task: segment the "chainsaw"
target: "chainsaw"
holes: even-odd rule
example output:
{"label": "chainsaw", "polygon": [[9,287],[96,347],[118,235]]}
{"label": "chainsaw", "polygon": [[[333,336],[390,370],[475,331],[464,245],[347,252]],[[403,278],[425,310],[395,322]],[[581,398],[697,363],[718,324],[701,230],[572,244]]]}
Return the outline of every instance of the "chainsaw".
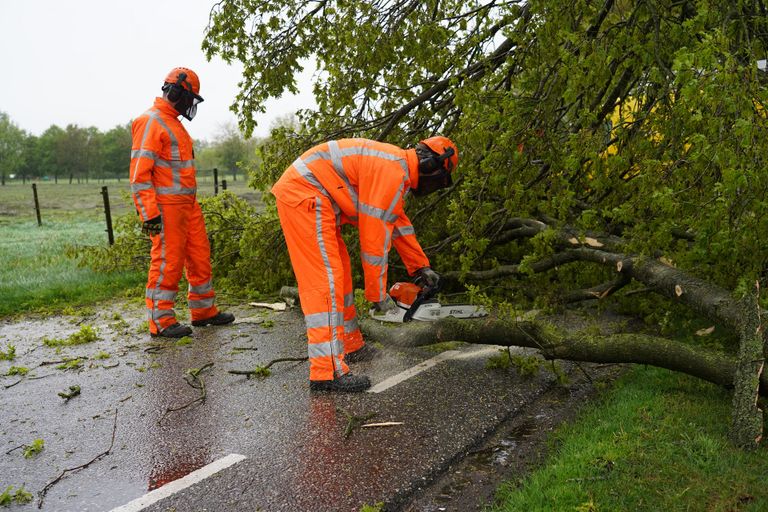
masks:
{"label": "chainsaw", "polygon": [[370,313],[371,317],[377,320],[396,323],[404,323],[412,320],[423,321],[436,321],[446,317],[463,318],[474,318],[487,316],[488,314],[484,307],[466,304],[442,305],[435,297],[439,290],[439,286],[421,286],[415,283],[403,282],[397,282],[389,289],[389,294],[398,307],[385,313],[380,313],[371,308]]}

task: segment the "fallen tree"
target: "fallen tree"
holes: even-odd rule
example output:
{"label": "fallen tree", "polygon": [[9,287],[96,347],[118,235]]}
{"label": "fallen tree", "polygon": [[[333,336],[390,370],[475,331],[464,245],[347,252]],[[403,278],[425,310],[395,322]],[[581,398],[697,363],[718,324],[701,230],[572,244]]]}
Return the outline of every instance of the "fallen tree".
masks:
{"label": "fallen tree", "polygon": [[[766,265],[763,234],[768,230],[767,118],[768,78],[759,64],[768,45],[764,2],[704,0],[632,2],[588,1],[574,6],[552,0],[537,2],[455,1],[243,2],[219,2],[212,8],[204,46],[206,53],[243,62],[244,77],[234,108],[247,134],[268,99],[297,88],[296,75],[310,58],[318,65],[313,85],[317,108],[275,128],[261,150],[263,164],[251,174],[252,185],[266,191],[298,155],[316,143],[343,137],[369,137],[405,147],[438,132],[457,142],[461,160],[452,187],[407,207],[408,215],[431,262],[459,292],[466,283],[480,284],[491,302],[513,301],[523,293],[564,303],[620,297],[639,313],[654,308],[657,316],[666,315],[667,299],[725,328],[734,342],[721,353],[658,337],[627,333],[604,339],[581,338],[534,322],[517,323],[498,318],[473,324],[473,334],[465,324],[405,325],[407,337],[461,336],[483,342],[538,343],[544,357],[642,362],[687,372],[739,390],[733,418],[755,418],[755,379],[762,379],[762,310],[739,301]],[[259,221],[237,219],[243,230],[215,230],[216,273],[245,288],[268,293],[272,284],[290,279],[290,270],[268,194],[264,194],[268,209]],[[755,428],[747,428],[737,441],[751,438]],[[349,243],[353,261],[359,260],[356,244]],[[392,278],[402,268],[392,261]]]}
{"label": "fallen tree", "polygon": [[[667,263],[662,259],[620,252],[628,245],[619,237],[592,233],[579,235],[571,228],[554,228],[542,221],[533,219],[510,219],[496,239],[500,244],[541,235],[548,229],[552,253],[529,264],[502,265],[491,269],[465,272],[452,271],[442,274],[447,283],[495,281],[512,277],[526,278],[532,274],[546,272],[568,264],[593,263],[612,269],[615,275],[612,280],[585,290],[572,291],[564,295],[566,303],[584,300],[602,300],[618,292],[634,281],[641,283],[647,293],[655,293],[684,305],[737,335],[739,348],[730,352],[697,346],[661,336],[637,333],[623,333],[599,336],[564,331],[546,320],[529,320],[493,315],[485,319],[467,320],[445,318],[433,323],[413,322],[394,327],[369,319],[361,322],[361,327],[367,338],[399,346],[418,346],[448,341],[536,348],[544,358],[597,363],[634,363],[651,365],[688,374],[735,390],[730,435],[735,444],[748,448],[755,447],[762,437],[762,411],[757,405],[758,395],[768,395],[768,377],[763,373],[765,344],[768,339],[761,324],[762,310],[759,305],[759,283],[753,292],[741,299],[722,287],[694,276]],[[295,290],[284,290],[282,294],[295,296]]]}

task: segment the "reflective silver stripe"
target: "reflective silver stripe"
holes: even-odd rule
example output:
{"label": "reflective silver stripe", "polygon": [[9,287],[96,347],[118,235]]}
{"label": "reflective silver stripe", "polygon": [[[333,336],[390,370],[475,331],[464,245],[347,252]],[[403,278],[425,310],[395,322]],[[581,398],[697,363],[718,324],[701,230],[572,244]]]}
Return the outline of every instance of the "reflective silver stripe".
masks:
{"label": "reflective silver stripe", "polygon": [[344,170],[342,159],[342,152],[337,141],[329,141],[328,144],[332,164],[337,174],[345,183],[351,198],[354,205],[358,205],[359,201],[357,192],[350,182]]}
{"label": "reflective silver stripe", "polygon": [[[134,194],[137,204],[139,208],[142,219],[148,220],[148,216],[145,207],[141,198],[139,194]],[[150,126],[154,118],[151,116],[149,116],[142,137],[139,150],[143,149],[146,139],[148,135]],[[130,180],[132,184],[136,183],[136,178],[138,170],[139,164],[139,160],[137,159],[134,169],[133,174]],[[150,187],[151,189],[151,182]]]}
{"label": "reflective silver stripe", "polygon": [[[377,207],[372,206],[365,203],[360,203],[358,207],[358,211],[363,214],[379,219],[383,221],[393,223],[397,220],[398,216],[394,216],[389,212]],[[397,199],[399,199],[400,192],[396,196]]]}
{"label": "reflective silver stripe", "polygon": [[352,319],[344,322],[344,332],[347,333],[351,333],[359,329],[357,321],[357,317]]}
{"label": "reflective silver stripe", "polygon": [[175,313],[173,309],[161,309],[153,308],[150,313],[152,320],[157,320],[164,317],[174,317]]}
{"label": "reflective silver stripe", "polygon": [[131,158],[147,158],[153,160],[153,161],[158,160],[158,156],[155,152],[147,150],[142,148],[138,150],[132,150],[131,154]]}
{"label": "reflective silver stripe", "polygon": [[[322,228],[322,197],[316,196],[316,235],[319,248],[325,267],[329,284],[330,298],[332,311],[335,311],[336,306],[334,300],[335,294],[335,285],[333,272],[323,237]],[[337,376],[343,375],[343,370],[337,359],[343,354],[343,350],[338,350],[338,341],[336,330],[336,315],[331,315],[331,335],[332,339],[331,350],[336,347],[336,352],[332,352],[334,371]]]}
{"label": "reflective silver stripe", "polygon": [[188,305],[189,309],[198,309],[209,308],[214,305],[214,297],[209,297],[211,298],[207,298],[196,300],[192,300],[188,301]]}
{"label": "reflective silver stripe", "polygon": [[354,156],[352,155],[371,156],[381,158],[387,160],[398,162],[406,175],[408,175],[408,168],[407,161],[402,157],[374,149],[366,145],[361,145],[363,146],[345,148],[341,150],[342,156]]}
{"label": "reflective silver stripe", "polygon": [[178,292],[166,290],[150,289],[146,289],[146,297],[153,300],[157,300],[174,301]]}
{"label": "reflective silver stripe", "polygon": [[139,191],[144,190],[152,189],[153,188],[151,183],[132,183],[131,186],[131,190],[134,194]]}
{"label": "reflective silver stripe", "polygon": [[354,293],[349,293],[344,296],[344,307],[347,308],[353,305],[354,305]]}
{"label": "reflective silver stripe", "polygon": [[388,258],[386,254],[383,256],[375,256],[368,253],[362,252],[361,256],[364,261],[372,265],[381,267],[387,265]]}
{"label": "reflective silver stripe", "polygon": [[[164,278],[164,272],[166,265],[166,248],[165,231],[164,227],[161,227],[161,231],[159,235],[161,242],[161,262],[159,270],[159,274],[157,282],[155,288],[156,291],[160,291],[160,286]],[[157,205],[161,215],[161,217],[163,213],[163,206],[159,204]],[[157,301],[155,300],[152,307],[157,308]]]}
{"label": "reflective silver stripe", "polygon": [[394,223],[399,216],[393,216],[393,212],[399,201],[400,201],[404,191],[405,185],[405,178],[404,178],[397,192],[393,198],[385,214],[385,218],[392,219],[390,222]]}
{"label": "reflective silver stripe", "polygon": [[156,195],[196,195],[196,188],[191,188],[169,187],[156,187]]}
{"label": "reflective silver stripe", "polygon": [[[330,342],[316,343],[308,343],[308,354],[309,358],[332,356],[335,368],[338,363],[338,354],[343,353],[343,348],[338,341],[335,340]],[[342,375],[338,372],[341,370],[336,370],[337,375]]]}
{"label": "reflective silver stripe", "polygon": [[325,197],[330,197],[327,191],[314,175],[301,158],[295,160],[292,165],[296,168],[300,175],[321,192]]}
{"label": "reflective silver stripe", "polygon": [[329,152],[320,151],[316,151],[311,154],[302,160],[306,165],[316,160],[331,160],[331,156]]}
{"label": "reflective silver stripe", "polygon": [[385,228],[385,238],[383,246],[383,252],[385,261],[381,264],[380,268],[380,272],[379,279],[380,280],[379,287],[381,292],[380,295],[380,300],[384,299],[387,293],[386,285],[387,285],[386,278],[387,268],[387,264],[386,260],[391,244],[391,231]]}
{"label": "reflective silver stripe", "polygon": [[318,313],[305,315],[304,317],[307,328],[319,328],[340,325],[344,322],[343,313],[339,312],[330,313],[326,312]]}
{"label": "reflective silver stripe", "polygon": [[398,238],[396,237],[411,235],[415,235],[415,231],[413,225],[408,225],[410,226],[405,226],[395,227],[393,231],[393,238]]}
{"label": "reflective silver stripe", "polygon": [[189,285],[189,293],[193,293],[202,295],[208,293],[212,290],[212,284],[210,280],[208,282],[198,285]]}
{"label": "reflective silver stripe", "polygon": [[[163,121],[158,112],[151,110],[150,115],[166,130],[171,142],[171,161],[181,161],[179,145],[178,140],[173,132],[164,121]],[[172,166],[172,172],[173,188],[180,188],[181,184],[180,168],[176,168]]]}

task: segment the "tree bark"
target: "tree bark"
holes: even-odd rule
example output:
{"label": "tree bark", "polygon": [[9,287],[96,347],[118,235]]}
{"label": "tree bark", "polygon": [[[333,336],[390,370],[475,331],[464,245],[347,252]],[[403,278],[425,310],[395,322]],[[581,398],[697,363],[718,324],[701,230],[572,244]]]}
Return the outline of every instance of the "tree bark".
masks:
{"label": "tree bark", "polygon": [[[730,388],[733,384],[737,365],[735,357],[726,353],[700,347],[695,347],[666,338],[640,334],[617,334],[602,336],[592,336],[565,333],[553,325],[539,320],[527,321],[504,320],[492,317],[473,320],[449,318],[433,322],[414,322],[392,325],[372,320],[364,320],[359,323],[366,338],[397,346],[418,346],[447,341],[461,341],[470,343],[537,348],[545,358],[602,363],[627,363],[646,364],[681,372]],[[760,393],[768,396],[768,378],[760,375]]]}
{"label": "tree bark", "polygon": [[747,294],[741,302],[743,306],[743,318],[739,332],[740,338],[740,346],[734,380],[734,392],[732,406],[732,422],[728,437],[735,445],[747,449],[756,449],[761,439],[763,432],[763,412],[757,405],[758,391],[764,365],[764,347],[760,317],[759,296],[759,284],[755,283],[755,289]]}
{"label": "tree bark", "polygon": [[[572,238],[568,241],[572,248],[564,250],[530,265],[530,269],[536,273],[546,271],[565,264],[580,261],[591,262],[614,268],[619,273],[644,284],[653,291],[690,307],[705,317],[716,319],[734,332],[738,332],[743,317],[743,306],[724,288],[695,277],[687,273],[653,258],[610,252],[593,247],[599,242],[582,242]],[[468,281],[480,281],[512,276],[526,277],[527,273],[517,265],[503,265],[490,270],[466,272],[462,277]],[[442,275],[447,280],[455,281],[463,275],[459,272],[447,272]],[[599,299],[600,294],[584,294],[585,297]]]}

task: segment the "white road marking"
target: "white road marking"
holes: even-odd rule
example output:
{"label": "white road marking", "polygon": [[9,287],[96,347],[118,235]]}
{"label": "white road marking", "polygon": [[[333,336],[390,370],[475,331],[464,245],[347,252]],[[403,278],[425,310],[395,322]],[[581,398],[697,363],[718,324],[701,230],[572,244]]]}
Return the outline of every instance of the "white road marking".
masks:
{"label": "white road marking", "polygon": [[112,512],[137,512],[159,501],[199,482],[230,466],[231,466],[245,459],[245,456],[238,454],[230,454],[207,465],[177,480],[168,483],[122,506],[112,509]]}
{"label": "white road marking", "polygon": [[450,360],[474,358],[497,352],[501,348],[505,348],[498,346],[482,346],[479,348],[465,351],[451,350],[443,352],[438,355],[400,373],[386,379],[368,389],[367,392],[372,393],[380,393],[406,380],[419,374],[443,361]]}

